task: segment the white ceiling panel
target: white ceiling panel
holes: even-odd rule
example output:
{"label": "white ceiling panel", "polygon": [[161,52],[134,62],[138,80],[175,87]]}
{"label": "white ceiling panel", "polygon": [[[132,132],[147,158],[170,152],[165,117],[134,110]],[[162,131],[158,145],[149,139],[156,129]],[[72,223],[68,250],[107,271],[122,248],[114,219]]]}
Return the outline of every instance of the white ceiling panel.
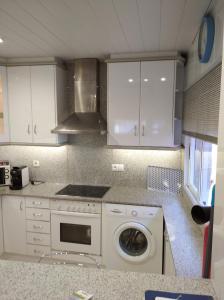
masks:
{"label": "white ceiling panel", "polygon": [[184,12],[185,6],[187,0],[161,0],[161,22],[160,43],[160,49],[167,50],[171,50],[175,47],[176,49],[176,44],[182,19],[183,19]]}
{"label": "white ceiling panel", "polygon": [[140,19],[138,11],[137,1],[135,0],[113,0],[114,7],[115,13],[119,21],[120,26],[126,41],[128,45],[129,49],[130,52],[135,51],[140,51],[138,52],[144,51],[144,47],[141,28]]}
{"label": "white ceiling panel", "polygon": [[181,49],[186,50],[191,46],[192,42],[196,35],[199,29],[202,18],[208,7],[211,0],[187,0],[185,7],[184,13],[182,18],[182,22],[179,30],[179,34],[176,47]]}
{"label": "white ceiling panel", "polygon": [[154,51],[159,50],[160,40],[160,13],[161,1],[159,0],[137,0],[138,9],[139,13],[141,28],[142,40],[143,38],[144,51]]}
{"label": "white ceiling panel", "polygon": [[[91,57],[104,57],[112,53],[174,50],[187,51],[190,47],[210,0],[0,0],[0,37],[4,37],[5,43],[0,45],[0,56],[5,57],[57,56],[64,58]],[[216,0],[219,4],[221,0]]]}

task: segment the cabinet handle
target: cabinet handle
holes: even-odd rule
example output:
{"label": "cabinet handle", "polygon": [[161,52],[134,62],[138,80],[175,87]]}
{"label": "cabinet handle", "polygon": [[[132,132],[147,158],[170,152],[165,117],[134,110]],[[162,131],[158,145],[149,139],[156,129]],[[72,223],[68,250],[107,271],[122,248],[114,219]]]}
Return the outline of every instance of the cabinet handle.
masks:
{"label": "cabinet handle", "polygon": [[37,127],[35,123],[34,130],[34,134],[37,135]]}
{"label": "cabinet handle", "polygon": [[33,237],[33,241],[41,241],[41,238],[39,238]]}
{"label": "cabinet handle", "polygon": [[39,250],[34,249],[33,253],[34,252],[36,254],[40,254],[42,252]]}
{"label": "cabinet handle", "polygon": [[137,136],[137,125],[135,125],[134,128],[134,135]]}
{"label": "cabinet handle", "polygon": [[27,131],[28,135],[30,135],[30,124],[28,124]]}
{"label": "cabinet handle", "polygon": [[142,136],[145,136],[145,127],[146,126],[142,125]]}
{"label": "cabinet handle", "polygon": [[24,210],[23,209],[23,201],[21,199],[20,204],[20,211]]}
{"label": "cabinet handle", "polygon": [[36,229],[41,229],[43,227],[40,225],[33,225],[33,228]]}
{"label": "cabinet handle", "polygon": [[33,213],[34,218],[35,217],[42,216],[42,213]]}
{"label": "cabinet handle", "polygon": [[111,212],[121,214],[122,212],[122,211],[117,209],[113,209],[112,211],[111,209]]}
{"label": "cabinet handle", "polygon": [[35,201],[33,201],[32,204],[35,205],[41,205],[41,202]]}

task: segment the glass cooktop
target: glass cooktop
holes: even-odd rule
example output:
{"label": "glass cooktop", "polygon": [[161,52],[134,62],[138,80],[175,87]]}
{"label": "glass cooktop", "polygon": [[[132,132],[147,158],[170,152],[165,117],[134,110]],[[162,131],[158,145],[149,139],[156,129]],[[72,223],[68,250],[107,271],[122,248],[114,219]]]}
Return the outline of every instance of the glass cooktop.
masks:
{"label": "glass cooktop", "polygon": [[72,184],[68,185],[64,188],[56,193],[56,195],[73,196],[87,197],[94,198],[102,198],[105,194],[110,188],[111,187],[105,186],[99,186],[81,185],[70,185]]}

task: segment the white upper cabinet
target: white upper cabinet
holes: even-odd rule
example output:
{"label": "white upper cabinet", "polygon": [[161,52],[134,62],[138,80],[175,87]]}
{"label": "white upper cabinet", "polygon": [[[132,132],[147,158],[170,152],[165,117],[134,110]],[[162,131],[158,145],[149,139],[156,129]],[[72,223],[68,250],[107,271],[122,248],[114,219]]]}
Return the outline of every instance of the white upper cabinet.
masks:
{"label": "white upper cabinet", "polygon": [[9,104],[10,136],[11,142],[20,143],[32,143],[32,120],[31,97],[31,90],[30,71],[30,67],[26,66],[22,66],[18,67],[8,67],[8,94]]}
{"label": "white upper cabinet", "polygon": [[56,114],[55,107],[56,109],[55,92],[55,67],[51,65],[44,66],[31,66],[31,93],[32,105],[33,127],[33,143],[57,143],[57,135],[51,133],[51,130],[56,127]]}
{"label": "white upper cabinet", "polygon": [[9,140],[9,136],[8,109],[8,104],[7,85],[7,76],[6,67],[4,66],[0,66],[0,143],[3,142],[8,142]]}
{"label": "white upper cabinet", "polygon": [[108,65],[108,133],[108,145],[116,145],[135,146],[139,145],[139,112],[140,90],[140,62],[126,62],[124,63],[112,63]]}
{"label": "white upper cabinet", "polygon": [[[108,64],[108,145],[128,146],[169,147],[179,146],[180,140],[177,135],[181,136],[181,121],[176,123],[176,100],[182,102],[182,97],[176,98],[176,86],[175,82],[177,61],[172,60],[166,60],[162,61],[123,62],[113,62]],[[179,96],[181,91],[178,91]],[[179,104],[177,107],[180,108]]]}
{"label": "white upper cabinet", "polygon": [[173,131],[173,119],[174,97],[174,79],[175,61],[146,61],[141,63],[141,94],[140,117],[140,145],[143,146],[172,147],[174,142]]}
{"label": "white upper cabinet", "polygon": [[[56,134],[51,133],[51,130],[57,126],[57,101],[60,102],[65,101],[64,97],[64,93],[60,92],[56,86],[57,73],[63,79],[65,76],[65,72],[55,65],[41,65],[37,66],[22,66],[8,67],[8,83],[9,105],[11,143],[23,143],[46,144],[57,144],[61,142],[60,137]],[[64,91],[62,84],[58,87]],[[60,94],[60,100],[58,100],[58,94]]]}

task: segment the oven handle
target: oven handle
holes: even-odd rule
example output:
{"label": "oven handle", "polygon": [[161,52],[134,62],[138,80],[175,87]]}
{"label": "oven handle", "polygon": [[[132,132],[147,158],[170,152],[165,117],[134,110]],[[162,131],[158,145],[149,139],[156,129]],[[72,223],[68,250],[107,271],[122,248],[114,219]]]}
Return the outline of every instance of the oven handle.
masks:
{"label": "oven handle", "polygon": [[51,214],[56,215],[67,216],[82,217],[95,218],[99,218],[102,216],[98,213],[85,213],[73,212],[61,211],[51,210]]}

